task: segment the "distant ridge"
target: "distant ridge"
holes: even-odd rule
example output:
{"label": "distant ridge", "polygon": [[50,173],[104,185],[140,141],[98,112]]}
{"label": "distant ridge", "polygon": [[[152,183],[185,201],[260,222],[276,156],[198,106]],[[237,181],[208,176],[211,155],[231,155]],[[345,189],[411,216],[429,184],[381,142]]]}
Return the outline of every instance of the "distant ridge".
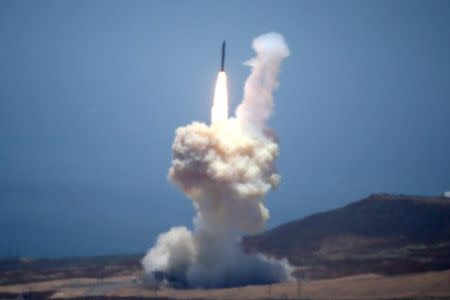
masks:
{"label": "distant ridge", "polygon": [[50,280],[73,278],[93,278],[100,279],[111,276],[123,276],[137,273],[141,271],[140,259],[143,257],[144,253],[140,254],[124,254],[84,257],[48,258],[27,258],[23,257],[15,258],[0,259],[0,286],[3,285],[43,281]]}
{"label": "distant ridge", "polygon": [[316,214],[290,222],[258,235],[247,237],[243,240],[244,246],[248,252],[261,252],[278,257],[286,257],[294,264],[301,267],[298,275],[313,277],[330,277],[369,272],[393,274],[450,269],[450,199],[443,196],[422,196],[379,194],[373,194],[368,197],[333,210]]}

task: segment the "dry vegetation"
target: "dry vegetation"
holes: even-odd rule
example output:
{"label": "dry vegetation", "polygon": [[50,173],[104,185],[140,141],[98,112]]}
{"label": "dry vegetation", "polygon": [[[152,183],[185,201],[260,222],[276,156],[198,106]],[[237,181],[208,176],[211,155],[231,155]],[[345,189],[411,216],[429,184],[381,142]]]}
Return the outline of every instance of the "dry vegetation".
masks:
{"label": "dry vegetation", "polygon": [[0,286],[0,298],[15,298],[18,293],[35,293],[40,292],[39,297],[73,299],[132,299],[155,298],[194,299],[422,299],[439,298],[450,299],[450,271],[393,276],[386,276],[371,274],[367,274],[331,279],[312,280],[297,282],[258,286],[250,286],[238,288],[203,290],[204,289],[181,290],[165,289],[156,291],[144,288],[138,283],[134,282],[133,277],[111,277],[101,281],[93,279],[72,279],[13,285]]}

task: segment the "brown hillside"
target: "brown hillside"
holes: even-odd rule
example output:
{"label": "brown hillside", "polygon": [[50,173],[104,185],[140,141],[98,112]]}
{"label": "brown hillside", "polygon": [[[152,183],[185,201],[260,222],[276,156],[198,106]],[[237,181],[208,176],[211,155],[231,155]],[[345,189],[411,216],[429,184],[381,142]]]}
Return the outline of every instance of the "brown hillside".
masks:
{"label": "brown hillside", "polygon": [[392,274],[450,269],[450,199],[442,197],[425,197],[401,195],[375,194],[343,207],[290,222],[258,235],[245,238],[243,242],[246,249],[251,252],[262,252],[278,257],[285,257],[303,270],[300,275],[314,277],[330,277],[369,272]]}

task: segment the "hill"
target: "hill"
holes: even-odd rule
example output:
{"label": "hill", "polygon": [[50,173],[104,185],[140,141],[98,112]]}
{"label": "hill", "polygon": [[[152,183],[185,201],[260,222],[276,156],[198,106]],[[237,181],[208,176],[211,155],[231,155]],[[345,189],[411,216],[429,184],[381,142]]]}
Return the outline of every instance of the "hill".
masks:
{"label": "hill", "polygon": [[336,277],[361,273],[398,274],[450,269],[450,199],[443,197],[431,197],[381,194],[373,194],[366,198],[337,209],[317,214],[282,225],[264,233],[244,238],[243,243],[247,252],[262,252],[277,257],[285,257],[298,267],[297,275],[303,277],[317,278]]}

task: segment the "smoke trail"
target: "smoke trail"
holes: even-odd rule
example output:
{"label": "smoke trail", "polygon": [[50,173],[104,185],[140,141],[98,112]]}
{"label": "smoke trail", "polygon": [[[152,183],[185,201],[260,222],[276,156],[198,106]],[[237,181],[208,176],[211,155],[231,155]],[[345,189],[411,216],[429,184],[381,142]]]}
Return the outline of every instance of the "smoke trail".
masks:
{"label": "smoke trail", "polygon": [[273,32],[257,37],[253,42],[253,47],[258,55],[247,63],[253,69],[245,84],[244,97],[236,112],[236,118],[224,119],[209,126],[198,122],[177,129],[173,147],[173,161],[169,173],[170,180],[180,187],[192,200],[197,212],[194,222],[193,233],[184,227],[176,227],[158,237],[156,244],[143,259],[146,283],[156,285],[168,285],[174,287],[223,287],[276,282],[291,279],[291,268],[287,261],[267,257],[261,254],[247,256],[240,247],[240,239],[243,234],[261,231],[269,217],[269,213],[263,202],[265,194],[278,185],[280,177],[276,171],[274,162],[278,154],[278,146],[271,135],[267,134],[265,123],[270,116],[273,106],[273,98],[272,93],[278,84],[276,79],[282,59],[289,55],[289,50],[282,36]]}
{"label": "smoke trail", "polygon": [[236,111],[237,118],[242,122],[245,127],[260,130],[264,129],[266,121],[270,118],[273,110],[273,92],[278,86],[277,77],[280,67],[281,61],[289,55],[289,50],[282,35],[275,33],[270,33],[257,37],[253,42],[253,48],[258,55],[246,63],[252,68],[252,72],[246,81],[244,89],[244,98],[242,102],[238,107]]}

